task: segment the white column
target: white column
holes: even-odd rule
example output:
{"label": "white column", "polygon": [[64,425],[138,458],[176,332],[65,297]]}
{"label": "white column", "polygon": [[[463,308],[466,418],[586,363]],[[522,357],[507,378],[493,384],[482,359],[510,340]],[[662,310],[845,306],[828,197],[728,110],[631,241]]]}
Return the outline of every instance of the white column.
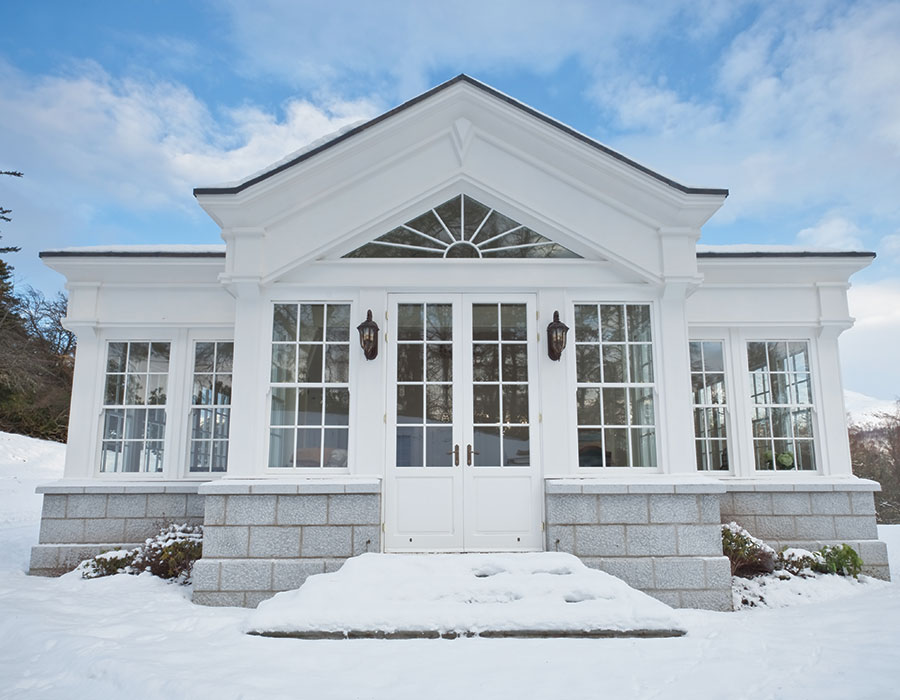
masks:
{"label": "white column", "polygon": [[846,324],[822,326],[817,342],[818,376],[814,381],[821,388],[819,404],[815,407],[819,415],[816,428],[824,428],[816,438],[819,462],[825,475],[838,476],[852,476],[852,468],[843,392],[838,340],[838,336],[846,328]]}
{"label": "white column", "polygon": [[660,337],[655,348],[657,363],[657,383],[659,394],[659,419],[661,435],[659,461],[662,473],[696,474],[689,362],[689,341],[685,302],[688,286],[683,283],[671,283],[666,285],[659,302],[659,321]]}
{"label": "white column", "polygon": [[65,326],[76,333],[77,341],[70,409],[64,477],[68,479],[80,479],[93,477],[100,467],[95,461],[99,453],[95,448],[99,438],[98,423],[101,419],[99,415],[102,398],[97,395],[98,376],[102,376],[105,365],[105,345],[100,341],[96,327],[91,325],[70,325]]}

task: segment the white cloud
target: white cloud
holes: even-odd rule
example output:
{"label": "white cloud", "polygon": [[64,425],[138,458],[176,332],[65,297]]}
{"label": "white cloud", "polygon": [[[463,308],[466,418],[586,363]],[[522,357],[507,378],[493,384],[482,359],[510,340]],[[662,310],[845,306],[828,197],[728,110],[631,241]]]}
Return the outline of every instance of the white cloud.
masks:
{"label": "white cloud", "polygon": [[834,213],[829,213],[820,220],[815,226],[802,229],[797,235],[797,243],[806,247],[846,250],[859,250],[863,248],[862,237],[862,232],[855,223],[844,217]]}
{"label": "white cloud", "polygon": [[848,295],[851,315],[856,318],[855,326],[841,336],[841,355],[844,383],[845,388],[889,401],[900,397],[900,364],[897,360],[900,343],[900,280],[891,279],[867,284],[853,284]]}
{"label": "white cloud", "polygon": [[82,201],[123,205],[132,209],[158,209],[173,206],[195,210],[190,191],[194,186],[236,179],[255,171],[315,139],[377,112],[374,106],[364,100],[317,105],[305,100],[288,100],[278,116],[249,105],[213,111],[184,85],[173,82],[113,78],[96,66],[84,65],[75,75],[29,78],[7,65],[0,65],[0,78],[5,86],[0,96],[0,113],[4,114],[0,146],[6,160],[28,173],[28,188],[46,193],[64,190]]}

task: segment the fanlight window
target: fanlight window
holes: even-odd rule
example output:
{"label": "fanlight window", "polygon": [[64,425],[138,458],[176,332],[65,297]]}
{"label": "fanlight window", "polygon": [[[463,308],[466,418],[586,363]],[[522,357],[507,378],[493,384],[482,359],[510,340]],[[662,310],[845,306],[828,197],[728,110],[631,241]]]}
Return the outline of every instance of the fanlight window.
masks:
{"label": "fanlight window", "polygon": [[460,195],[411,220],[374,240],[345,255],[347,258],[580,258],[577,254],[496,211],[465,195]]}

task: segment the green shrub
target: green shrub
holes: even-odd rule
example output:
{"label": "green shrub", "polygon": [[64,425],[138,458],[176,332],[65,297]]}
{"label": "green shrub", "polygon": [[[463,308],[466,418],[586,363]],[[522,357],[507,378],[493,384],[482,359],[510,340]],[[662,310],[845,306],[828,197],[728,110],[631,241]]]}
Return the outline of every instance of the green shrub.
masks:
{"label": "green shrub", "polygon": [[811,552],[807,550],[799,548],[787,548],[778,553],[775,564],[776,569],[786,571],[796,576],[807,577],[813,573],[821,571],[825,561],[821,553],[817,552]]}
{"label": "green shrub", "polygon": [[723,553],[730,559],[732,575],[747,578],[757,575],[772,572],[775,566],[775,551],[764,542],[754,537],[747,531],[734,522],[722,525],[722,533]]}
{"label": "green shrub", "polygon": [[83,578],[96,578],[128,572],[139,549],[133,550],[113,550],[101,553],[93,558],[82,562],[79,567]]}
{"label": "green shrub", "polygon": [[839,545],[827,545],[822,547],[819,552],[823,560],[822,571],[826,573],[857,577],[862,570],[863,562],[859,554],[850,546],[846,544]]}
{"label": "green shrub", "polygon": [[128,574],[138,574],[146,572],[168,580],[175,580],[184,584],[190,583],[190,577],[193,563],[202,556],[202,527],[183,524],[172,524],[162,529],[157,536],[147,539],[143,545],[133,550],[115,550],[103,553],[81,563],[79,567],[83,578],[95,578],[123,573]]}

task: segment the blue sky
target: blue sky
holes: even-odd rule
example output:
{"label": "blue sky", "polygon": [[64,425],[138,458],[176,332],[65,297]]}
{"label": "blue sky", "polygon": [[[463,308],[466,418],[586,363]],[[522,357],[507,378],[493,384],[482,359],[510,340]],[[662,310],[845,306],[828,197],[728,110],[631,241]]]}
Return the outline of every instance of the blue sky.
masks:
{"label": "blue sky", "polygon": [[0,203],[13,209],[14,221],[0,227],[4,243],[23,246],[13,257],[18,281],[53,293],[63,280],[36,260],[38,250],[71,245],[220,242],[217,226],[194,203],[191,188],[239,178],[340,127],[373,116],[463,71],[686,184],[729,188],[732,196],[704,230],[703,243],[773,243],[876,250],[879,260],[855,278],[850,301],[858,325],[842,339],[846,387],[887,400],[900,395],[900,271],[900,2],[763,2],[699,0],[660,2],[350,2],[333,4],[276,0],[196,2],[92,3],[48,2],[16,3],[4,12],[4,40],[0,48],[0,169],[21,169],[25,179],[0,179]]}

